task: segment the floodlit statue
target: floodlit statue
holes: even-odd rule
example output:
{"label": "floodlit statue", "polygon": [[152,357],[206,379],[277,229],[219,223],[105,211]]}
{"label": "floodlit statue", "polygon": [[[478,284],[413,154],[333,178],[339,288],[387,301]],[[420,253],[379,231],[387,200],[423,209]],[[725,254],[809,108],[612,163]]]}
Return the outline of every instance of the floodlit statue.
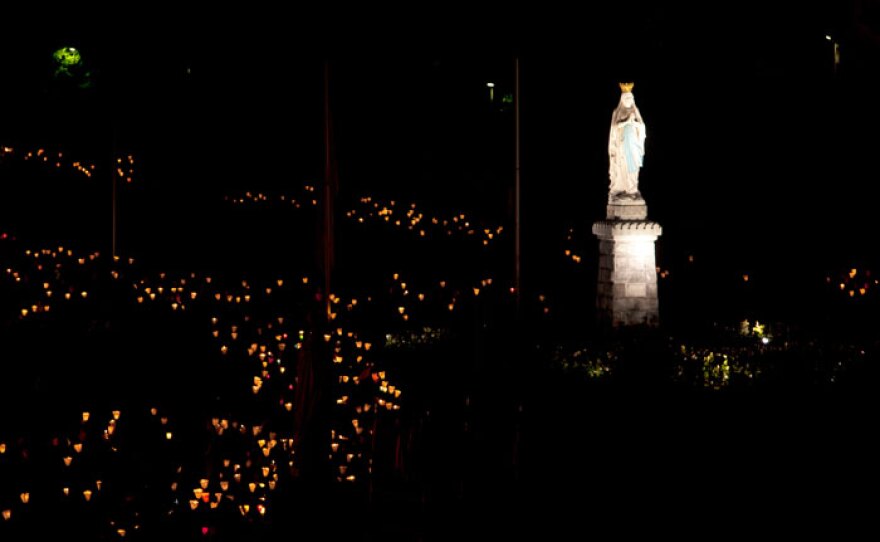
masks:
{"label": "floodlit statue", "polygon": [[619,104],[613,112],[609,138],[609,175],[610,179],[609,202],[625,200],[642,200],[641,194],[638,189],[638,178],[644,155],[644,144],[646,135],[644,122],[634,100],[632,89],[635,83],[620,83],[621,95]]}

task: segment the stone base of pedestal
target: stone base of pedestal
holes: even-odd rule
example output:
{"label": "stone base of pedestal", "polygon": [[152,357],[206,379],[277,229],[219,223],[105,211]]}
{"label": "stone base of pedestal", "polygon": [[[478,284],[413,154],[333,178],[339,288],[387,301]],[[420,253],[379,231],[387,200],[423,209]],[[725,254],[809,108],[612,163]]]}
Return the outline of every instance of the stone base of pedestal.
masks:
{"label": "stone base of pedestal", "polygon": [[643,199],[635,200],[616,200],[607,204],[607,216],[608,220],[613,220],[617,219],[624,220],[647,220],[647,205]]}
{"label": "stone base of pedestal", "polygon": [[[626,220],[614,219],[595,222],[591,231],[599,238],[599,267],[597,291],[597,308],[600,322],[615,327],[638,325],[659,326],[659,309],[655,255],[655,241],[663,231],[658,223],[645,220]],[[609,204],[609,218],[612,215]]]}

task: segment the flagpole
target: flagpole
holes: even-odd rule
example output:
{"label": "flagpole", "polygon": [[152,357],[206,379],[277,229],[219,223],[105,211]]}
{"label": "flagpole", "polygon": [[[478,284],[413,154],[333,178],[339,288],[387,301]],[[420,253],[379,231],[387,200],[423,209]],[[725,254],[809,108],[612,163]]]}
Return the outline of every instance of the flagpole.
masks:
{"label": "flagpole", "polygon": [[324,248],[323,253],[324,291],[326,315],[329,320],[332,308],[330,299],[331,291],[331,274],[333,250],[333,220],[332,211],[333,207],[332,200],[333,196],[332,177],[331,137],[330,130],[331,126],[329,96],[329,61],[325,61],[324,68],[324,147],[325,153],[324,176]]}
{"label": "flagpole", "polygon": [[519,317],[521,302],[521,291],[522,287],[521,278],[521,181],[520,158],[520,88],[519,58],[515,57],[514,101],[515,123],[515,236],[515,283],[516,305],[517,318]]}
{"label": "flagpole", "polygon": [[111,264],[117,255],[118,202],[118,170],[119,166],[116,155],[117,153],[117,131],[115,122],[111,117],[111,144],[110,169],[111,181],[111,199],[112,197],[111,207]]}
{"label": "flagpole", "polygon": [[117,174],[116,167],[118,167],[114,159],[111,163],[111,184],[112,188],[111,192],[112,202],[111,206],[112,216],[111,254],[111,262],[117,255]]}

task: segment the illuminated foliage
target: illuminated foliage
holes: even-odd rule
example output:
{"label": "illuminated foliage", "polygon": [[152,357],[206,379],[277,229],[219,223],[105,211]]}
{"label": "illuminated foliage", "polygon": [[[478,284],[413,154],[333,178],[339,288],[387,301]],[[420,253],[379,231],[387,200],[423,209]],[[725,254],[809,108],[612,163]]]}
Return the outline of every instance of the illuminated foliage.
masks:
{"label": "illuminated foliage", "polygon": [[76,48],[70,47],[64,47],[57,50],[53,53],[53,57],[60,67],[68,69],[81,64],[82,60],[80,52]]}
{"label": "illuminated foliage", "polygon": [[54,52],[52,56],[55,63],[54,76],[57,80],[67,81],[71,82],[81,89],[92,87],[91,74],[85,67],[80,51],[73,47],[62,47]]}

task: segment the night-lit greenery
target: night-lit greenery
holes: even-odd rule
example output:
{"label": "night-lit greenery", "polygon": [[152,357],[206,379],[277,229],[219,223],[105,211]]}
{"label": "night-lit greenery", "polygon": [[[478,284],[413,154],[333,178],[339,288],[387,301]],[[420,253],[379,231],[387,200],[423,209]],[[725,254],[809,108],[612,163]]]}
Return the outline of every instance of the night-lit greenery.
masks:
{"label": "night-lit greenery", "polygon": [[82,61],[81,54],[76,48],[70,47],[64,47],[57,50],[53,53],[53,57],[62,69],[80,65]]}
{"label": "night-lit greenery", "polygon": [[92,87],[91,73],[86,69],[80,52],[77,48],[71,47],[63,47],[56,50],[52,55],[55,64],[54,77],[58,80],[73,82],[78,87],[84,89]]}

